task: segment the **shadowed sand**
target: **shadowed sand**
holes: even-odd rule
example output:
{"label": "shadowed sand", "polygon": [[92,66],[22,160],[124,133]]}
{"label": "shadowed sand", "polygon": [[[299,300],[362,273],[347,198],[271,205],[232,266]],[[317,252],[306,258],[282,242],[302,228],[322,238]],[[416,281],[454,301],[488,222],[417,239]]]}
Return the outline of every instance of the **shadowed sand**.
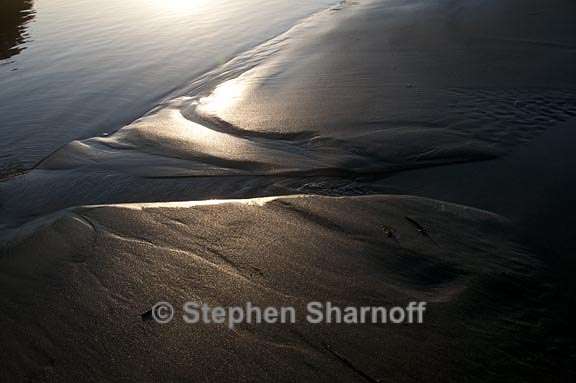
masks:
{"label": "shadowed sand", "polygon": [[[563,373],[551,371],[555,362],[531,350],[551,345],[537,322],[550,320],[540,301],[547,291],[537,278],[538,262],[516,241],[514,231],[504,219],[484,211],[415,197],[385,196],[336,198],[295,196],[274,199],[196,203],[81,207],[65,211],[27,233],[21,232],[0,259],[2,299],[3,314],[0,318],[2,379],[11,382],[26,378],[43,381],[319,381],[392,381],[396,382],[499,381],[511,376],[535,381]],[[240,325],[233,331],[222,325],[186,325],[178,316],[172,324],[162,326],[140,318],[158,300],[167,300],[178,306],[188,300],[223,306],[244,305],[247,301],[263,306],[296,306],[302,315],[295,325]],[[424,324],[400,325],[312,325],[303,321],[307,301],[331,301],[343,306],[404,305],[413,300],[429,301]]]}

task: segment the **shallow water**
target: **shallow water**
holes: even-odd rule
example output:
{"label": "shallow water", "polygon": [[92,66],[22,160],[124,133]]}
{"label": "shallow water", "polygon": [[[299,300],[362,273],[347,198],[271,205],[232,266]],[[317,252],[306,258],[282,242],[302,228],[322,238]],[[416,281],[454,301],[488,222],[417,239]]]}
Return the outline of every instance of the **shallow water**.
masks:
{"label": "shallow water", "polygon": [[59,147],[75,139],[91,137],[114,130],[144,114],[164,98],[190,83],[192,79],[288,29],[300,19],[336,1],[332,0],[274,0],[263,2],[252,0],[130,0],[126,1],[106,0],[95,1],[81,0],[8,0],[0,4],[0,174],[27,169]]}
{"label": "shallow water", "polygon": [[[545,131],[576,117],[576,84],[572,75],[576,54],[570,38],[575,33],[572,18],[535,0],[500,3],[439,1],[432,3],[416,0],[380,1],[345,1],[335,6],[316,4],[320,11],[303,18],[304,11],[285,11],[283,24],[264,21],[266,14],[277,15],[287,3],[277,2],[279,8],[263,10],[261,31],[252,27],[246,8],[231,7],[237,2],[220,2],[221,16],[208,12],[213,21],[205,31],[199,25],[183,28],[203,7],[170,9],[161,17],[167,28],[148,28],[141,8],[121,37],[110,31],[119,22],[104,23],[105,14],[95,18],[115,46],[75,47],[103,66],[87,66],[82,74],[69,69],[56,76],[74,76],[88,85],[67,84],[68,92],[43,84],[47,92],[21,92],[27,97],[42,97],[64,109],[49,115],[58,123],[47,129],[31,124],[27,129],[6,129],[3,156],[18,163],[3,173],[15,175],[27,160],[36,169],[0,183],[0,225],[15,226],[30,219],[68,207],[91,204],[196,200],[215,198],[237,198],[310,192],[334,195],[367,194],[391,190],[381,180],[392,173],[410,169],[495,158],[505,155]],[[45,112],[40,105],[25,103],[26,108],[8,107],[15,103],[11,98],[3,117],[21,115],[34,121]],[[98,56],[95,52],[120,52],[133,41],[136,56]],[[22,58],[33,60],[34,41],[9,64],[17,67]],[[224,49],[240,49],[228,61],[214,55],[220,43]],[[70,56],[61,58],[63,65],[80,66],[83,61]],[[102,76],[120,91],[112,91],[94,79]],[[196,45],[184,43],[190,34],[199,41]],[[274,34],[280,24],[286,25],[286,32]],[[267,34],[274,37],[249,45]],[[132,63],[119,71],[118,62]],[[3,94],[20,91],[15,85]],[[404,189],[397,192],[411,194],[414,190]],[[195,49],[212,54],[195,54]],[[158,42],[167,38],[166,47]],[[55,81],[51,75],[43,81]]]}

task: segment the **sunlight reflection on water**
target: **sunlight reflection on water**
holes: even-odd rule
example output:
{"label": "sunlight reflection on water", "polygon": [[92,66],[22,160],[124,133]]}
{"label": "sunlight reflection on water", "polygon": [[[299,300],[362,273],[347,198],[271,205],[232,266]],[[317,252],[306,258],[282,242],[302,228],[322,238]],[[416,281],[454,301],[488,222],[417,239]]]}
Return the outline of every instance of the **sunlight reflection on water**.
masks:
{"label": "sunlight reflection on water", "polygon": [[153,8],[158,9],[172,11],[184,12],[193,14],[199,12],[208,6],[213,2],[206,0],[150,0],[149,3]]}

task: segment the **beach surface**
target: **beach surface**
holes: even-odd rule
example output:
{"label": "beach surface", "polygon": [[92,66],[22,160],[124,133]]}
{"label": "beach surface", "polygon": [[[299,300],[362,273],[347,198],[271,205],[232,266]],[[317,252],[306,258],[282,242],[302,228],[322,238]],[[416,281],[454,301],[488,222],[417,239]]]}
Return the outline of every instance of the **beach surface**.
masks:
{"label": "beach surface", "polygon": [[[416,197],[400,196],[332,197],[296,196],[245,200],[94,206],[68,209],[39,223],[31,232],[21,233],[1,260],[2,316],[0,321],[2,376],[5,381],[189,381],[388,381],[392,382],[503,381],[512,377],[532,382],[551,377],[564,378],[559,361],[529,351],[555,347],[542,324],[558,322],[543,304],[551,290],[540,281],[542,270],[534,256],[517,241],[514,226],[493,213]],[[292,324],[239,324],[232,330],[225,324],[185,324],[179,309],[172,323],[163,325],[142,318],[157,301],[169,301],[176,307],[188,301],[223,307],[244,306],[248,301],[261,307],[293,306],[300,315]],[[406,305],[413,300],[428,303],[423,324],[310,324],[304,318],[307,302],[329,302],[345,307]]]}
{"label": "beach surface", "polygon": [[[399,0],[377,1],[346,1],[304,19],[286,32],[202,74],[147,113],[124,126],[111,126],[100,136],[72,141],[42,159],[33,169],[0,181],[1,293],[0,335],[4,339],[1,378],[8,381],[351,381],[392,382],[531,381],[572,382],[576,363],[573,266],[574,181],[573,129],[576,116],[576,40],[576,4],[569,0],[437,1]],[[411,301],[429,301],[426,321],[417,325],[314,325],[300,321],[292,325],[240,326],[233,331],[222,325],[189,325],[180,320],[163,326],[145,319],[153,304],[164,299],[178,306],[189,300],[229,306],[253,303],[302,307],[309,301],[331,301],[346,305],[405,305]]]}

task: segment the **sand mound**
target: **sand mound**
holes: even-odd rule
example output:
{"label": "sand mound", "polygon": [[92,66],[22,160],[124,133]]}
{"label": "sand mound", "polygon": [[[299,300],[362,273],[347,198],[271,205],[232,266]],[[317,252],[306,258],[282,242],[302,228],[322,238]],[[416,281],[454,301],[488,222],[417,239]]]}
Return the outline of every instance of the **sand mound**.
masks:
{"label": "sand mound", "polygon": [[[337,198],[303,196],[239,201],[82,207],[65,211],[27,231],[21,230],[3,250],[0,280],[3,314],[0,318],[2,379],[9,382],[27,379],[50,381],[331,381],[501,381],[508,377],[552,376],[549,363],[530,350],[544,340],[543,331],[534,320],[533,304],[541,291],[535,275],[538,268],[531,255],[515,240],[514,231],[504,219],[483,211],[414,197],[388,196]],[[303,311],[307,301],[330,301],[344,306],[401,305],[420,300],[430,302],[423,325],[309,324],[302,321],[288,325],[239,324],[234,330],[215,324],[184,324],[180,319],[163,326],[140,317],[161,299],[179,305],[189,300],[221,306],[241,305],[249,301],[260,306],[295,306]]]}

